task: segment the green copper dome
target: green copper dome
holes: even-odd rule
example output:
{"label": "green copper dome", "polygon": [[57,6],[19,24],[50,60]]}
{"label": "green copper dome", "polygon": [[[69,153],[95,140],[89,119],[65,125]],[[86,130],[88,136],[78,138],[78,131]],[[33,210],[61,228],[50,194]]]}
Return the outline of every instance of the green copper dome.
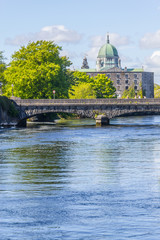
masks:
{"label": "green copper dome", "polygon": [[100,49],[98,54],[98,58],[115,57],[116,55],[118,58],[118,53],[116,48],[112,45],[108,43],[104,44]]}
{"label": "green copper dome", "polygon": [[121,68],[120,65],[120,60],[119,58],[117,49],[112,45],[110,44],[109,39],[109,35],[107,35],[107,40],[106,44],[104,44],[100,49],[97,58],[96,67],[97,71],[103,71],[109,69],[114,68],[116,67]]}
{"label": "green copper dome", "polygon": [[106,58],[110,57],[108,58],[112,57],[110,58],[114,57],[118,57],[118,53],[116,48],[112,45],[111,45],[109,40],[109,36],[107,33],[107,40],[106,44],[103,45],[100,49],[98,54],[98,58]]}

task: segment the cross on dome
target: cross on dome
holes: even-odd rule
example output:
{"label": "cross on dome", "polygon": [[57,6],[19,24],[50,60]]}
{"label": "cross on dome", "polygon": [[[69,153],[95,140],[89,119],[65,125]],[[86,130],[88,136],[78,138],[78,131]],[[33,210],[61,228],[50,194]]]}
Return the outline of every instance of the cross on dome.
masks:
{"label": "cross on dome", "polygon": [[109,38],[109,33],[107,33],[107,44],[109,44],[110,43]]}

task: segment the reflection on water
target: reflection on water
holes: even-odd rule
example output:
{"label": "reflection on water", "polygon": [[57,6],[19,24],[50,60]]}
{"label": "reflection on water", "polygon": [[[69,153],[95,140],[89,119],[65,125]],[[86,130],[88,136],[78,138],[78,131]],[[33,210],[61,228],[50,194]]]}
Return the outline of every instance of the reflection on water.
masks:
{"label": "reflection on water", "polygon": [[93,120],[80,120],[60,122],[56,125],[31,126],[25,129],[0,129],[0,166],[1,170],[0,181],[0,213],[1,217],[0,223],[1,239],[31,239],[35,240],[40,239],[84,239],[88,240],[99,239],[159,239],[160,232],[159,228],[160,218],[160,117],[156,116],[119,118],[112,120],[110,126],[97,128]]}
{"label": "reflection on water", "polygon": [[25,148],[25,147],[22,149],[18,148],[13,151],[12,154],[15,158],[15,168],[17,168],[17,173],[16,177],[18,177],[17,181],[22,183],[23,184],[28,184],[34,187],[35,190],[35,186],[36,184],[37,191],[43,191],[55,189],[59,187],[63,184],[63,179],[61,176],[65,174],[65,170],[67,166],[67,162],[63,163],[61,161],[62,156],[65,155],[65,152],[68,147],[66,143],[66,145],[61,144],[61,142],[53,142],[55,143],[47,144],[36,145],[29,147]]}

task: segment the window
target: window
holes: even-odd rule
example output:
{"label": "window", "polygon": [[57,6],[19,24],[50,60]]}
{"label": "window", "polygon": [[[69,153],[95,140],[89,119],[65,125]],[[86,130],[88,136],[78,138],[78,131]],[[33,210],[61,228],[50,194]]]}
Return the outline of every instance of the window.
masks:
{"label": "window", "polygon": [[117,76],[118,80],[120,77],[120,75],[118,73]]}
{"label": "window", "polygon": [[125,89],[128,90],[128,86],[125,86]]}
{"label": "window", "polygon": [[128,79],[128,74],[125,74],[125,78]]}
{"label": "window", "polygon": [[118,78],[117,80],[117,84],[120,84],[120,80]]}
{"label": "window", "polygon": [[135,86],[134,89],[137,90],[137,86]]}
{"label": "window", "polygon": [[128,84],[128,80],[126,80],[125,83]]}
{"label": "window", "polygon": [[137,84],[137,80],[134,80],[134,84]]}
{"label": "window", "polygon": [[104,66],[104,62],[101,60],[99,61],[100,67],[103,67]]}
{"label": "window", "polygon": [[137,74],[134,74],[134,78],[137,78]]}

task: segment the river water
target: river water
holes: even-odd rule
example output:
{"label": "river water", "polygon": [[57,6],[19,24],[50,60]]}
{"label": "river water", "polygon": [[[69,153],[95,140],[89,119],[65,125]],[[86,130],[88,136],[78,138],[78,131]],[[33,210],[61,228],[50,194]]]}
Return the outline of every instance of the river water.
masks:
{"label": "river water", "polygon": [[80,120],[68,121],[54,125],[31,126],[25,129],[0,129],[0,240],[39,240],[43,239],[64,240],[100,240],[104,239],[123,240],[128,239],[159,240],[160,236],[160,116],[148,116],[146,117],[138,117],[118,118],[111,121],[111,125],[106,127],[96,127],[94,120]]}

